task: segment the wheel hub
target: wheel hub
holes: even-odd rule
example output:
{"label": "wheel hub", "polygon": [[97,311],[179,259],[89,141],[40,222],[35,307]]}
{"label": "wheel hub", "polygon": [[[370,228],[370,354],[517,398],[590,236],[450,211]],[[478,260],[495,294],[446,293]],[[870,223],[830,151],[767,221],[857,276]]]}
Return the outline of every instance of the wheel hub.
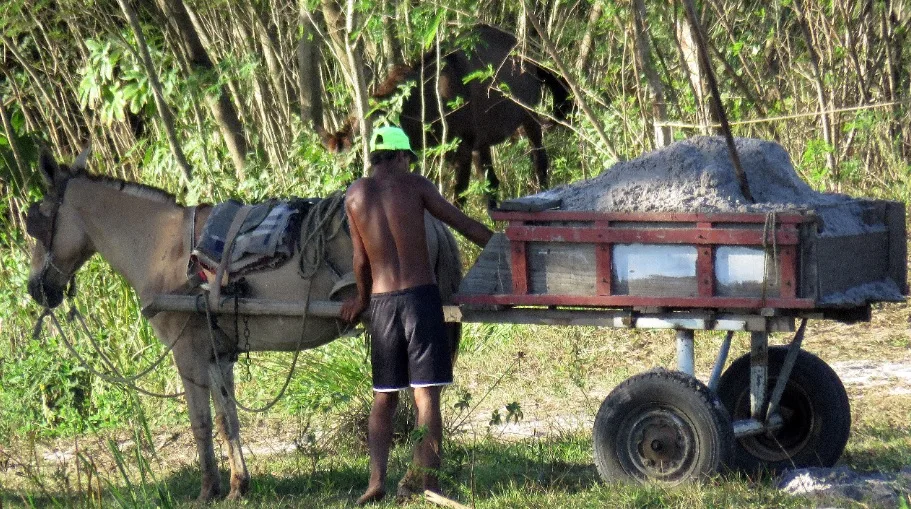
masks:
{"label": "wheel hub", "polygon": [[630,424],[629,458],[636,469],[647,477],[669,481],[673,481],[688,475],[695,455],[693,430],[686,420],[671,408],[654,408],[640,415]]}

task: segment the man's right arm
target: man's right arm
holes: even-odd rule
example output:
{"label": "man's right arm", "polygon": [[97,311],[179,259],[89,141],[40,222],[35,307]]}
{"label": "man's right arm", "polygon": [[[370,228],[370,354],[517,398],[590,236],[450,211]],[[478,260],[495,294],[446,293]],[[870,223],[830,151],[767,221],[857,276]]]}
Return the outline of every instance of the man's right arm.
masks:
{"label": "man's right arm", "polygon": [[419,186],[423,197],[425,206],[432,215],[455,229],[467,238],[482,248],[486,246],[493,234],[491,230],[481,223],[469,217],[444,198],[430,181],[422,177],[418,177],[421,182]]}
{"label": "man's right arm", "polygon": [[345,204],[352,239],[353,257],[353,269],[357,290],[357,295],[345,301],[342,306],[341,315],[342,319],[349,322],[355,321],[368,305],[372,289],[372,273],[358,222],[358,218],[353,193],[349,188],[350,195]]}

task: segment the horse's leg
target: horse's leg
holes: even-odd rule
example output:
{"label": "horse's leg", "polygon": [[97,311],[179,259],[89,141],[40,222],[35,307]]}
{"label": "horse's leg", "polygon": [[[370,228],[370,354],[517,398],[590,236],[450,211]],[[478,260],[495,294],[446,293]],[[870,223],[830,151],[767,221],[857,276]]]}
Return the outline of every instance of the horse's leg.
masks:
{"label": "horse's leg", "polygon": [[488,185],[487,195],[488,205],[489,209],[497,207],[497,193],[500,183],[494,170],[492,158],[491,147],[487,145],[482,147],[478,150],[480,167],[484,174]]}
{"label": "horse's leg", "polygon": [[455,164],[456,170],[454,189],[455,195],[455,202],[460,209],[464,207],[466,199],[463,195],[468,187],[471,173],[472,157],[472,150],[470,144],[462,140],[450,160]]}
{"label": "horse's leg", "polygon": [[538,186],[540,191],[548,188],[549,184],[548,172],[549,160],[545,149],[543,145],[543,138],[541,126],[537,118],[533,116],[529,115],[523,123],[523,129],[532,147],[531,154],[531,159],[535,172]]}
{"label": "horse's leg", "polygon": [[249,490],[250,478],[242,452],[240,436],[240,428],[235,401],[234,362],[222,361],[209,364],[212,385],[211,392],[215,408],[216,415],[215,422],[221,437],[228,445],[229,459],[231,466],[230,492],[227,498],[231,500],[238,499],[244,495]]}

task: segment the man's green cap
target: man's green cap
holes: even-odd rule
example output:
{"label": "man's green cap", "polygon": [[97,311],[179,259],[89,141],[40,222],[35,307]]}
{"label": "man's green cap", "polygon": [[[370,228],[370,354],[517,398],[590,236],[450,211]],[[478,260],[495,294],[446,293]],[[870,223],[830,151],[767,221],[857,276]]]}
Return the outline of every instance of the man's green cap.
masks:
{"label": "man's green cap", "polygon": [[401,128],[389,126],[377,128],[373,133],[370,145],[370,151],[387,150],[400,150],[408,152],[412,158],[416,158],[416,155],[411,148],[409,138]]}

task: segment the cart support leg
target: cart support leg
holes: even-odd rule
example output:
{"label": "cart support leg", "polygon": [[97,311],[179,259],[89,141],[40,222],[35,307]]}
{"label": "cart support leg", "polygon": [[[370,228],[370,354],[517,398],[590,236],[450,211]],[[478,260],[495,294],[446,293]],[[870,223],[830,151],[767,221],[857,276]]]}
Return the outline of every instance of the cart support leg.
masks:
{"label": "cart support leg", "polygon": [[768,378],[768,333],[764,332],[751,332],[750,371],[750,386],[751,418],[762,421],[763,416],[763,408],[766,401]]}
{"label": "cart support leg", "polygon": [[677,348],[678,370],[692,376],[694,375],[694,332],[691,330],[676,330]]}
{"label": "cart support leg", "polygon": [[807,319],[803,318],[801,323],[790,345],[773,391],[769,401],[769,408],[767,418],[770,419],[777,414],[779,407],[780,401],[801,347],[804,335]]}
{"label": "cart support leg", "polygon": [[717,392],[717,389],[722,371],[726,363],[734,331],[728,331],[725,338],[722,343],[714,364],[710,379],[708,385],[709,389]]}

